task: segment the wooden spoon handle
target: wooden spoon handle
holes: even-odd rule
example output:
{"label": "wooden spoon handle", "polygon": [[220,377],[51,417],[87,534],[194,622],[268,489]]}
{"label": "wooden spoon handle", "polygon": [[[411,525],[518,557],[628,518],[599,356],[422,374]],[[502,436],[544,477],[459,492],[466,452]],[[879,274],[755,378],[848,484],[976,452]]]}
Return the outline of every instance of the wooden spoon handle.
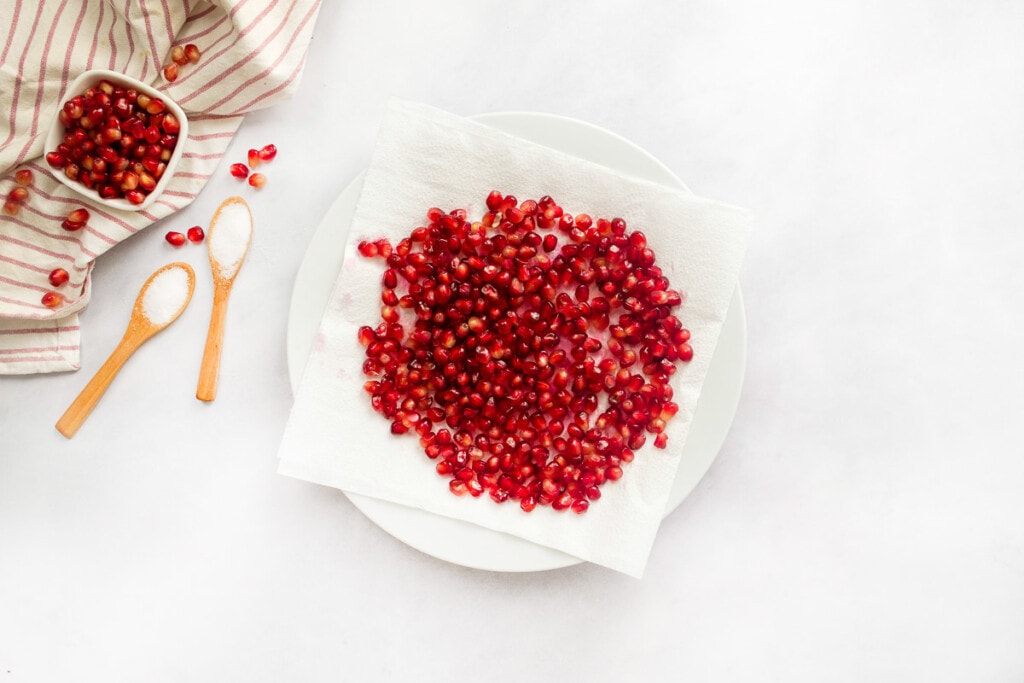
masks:
{"label": "wooden spoon handle", "polygon": [[209,328],[203,355],[196,394],[196,398],[203,401],[213,401],[216,396],[228,298],[230,292],[229,288],[215,284],[214,297]]}
{"label": "wooden spoon handle", "polygon": [[141,342],[137,337],[133,336],[128,332],[108,358],[82,390],[55,425],[57,430],[64,436],[70,439],[81,426],[97,404],[121,368]]}

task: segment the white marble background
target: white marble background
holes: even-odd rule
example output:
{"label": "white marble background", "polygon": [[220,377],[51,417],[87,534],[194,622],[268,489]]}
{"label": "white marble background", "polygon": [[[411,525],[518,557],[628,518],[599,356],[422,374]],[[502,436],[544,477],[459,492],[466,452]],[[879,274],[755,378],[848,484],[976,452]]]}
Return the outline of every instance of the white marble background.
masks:
{"label": "white marble background", "polygon": [[[324,2],[302,86],[294,101],[247,119],[219,176],[191,208],[110,251],[96,266],[94,300],[83,316],[83,369],[74,375],[0,379],[0,681],[1024,681],[1024,447],[1018,433],[1024,385],[1024,4],[1002,1]],[[650,149],[696,192],[750,208],[757,216],[742,279],[749,329],[748,373],[735,427],[706,479],[676,513],[664,522],[643,581],[587,565],[531,575],[492,574],[456,567],[416,552],[368,522],[340,493],[274,475],[277,444],[291,403],[284,344],[291,286],[312,230],[337,194],[366,163],[383,106],[390,94],[423,101],[463,115],[496,110],[541,110],[591,121]],[[247,148],[273,142],[281,149],[262,194],[249,194],[260,231],[232,298],[220,392],[213,405],[192,399],[209,309],[206,301],[135,355],[74,441],[58,436],[52,424],[118,341],[139,282],[173,256],[205,268],[205,252],[197,246],[173,252],[161,237],[169,229],[207,223],[219,201],[239,188],[226,172]]]}

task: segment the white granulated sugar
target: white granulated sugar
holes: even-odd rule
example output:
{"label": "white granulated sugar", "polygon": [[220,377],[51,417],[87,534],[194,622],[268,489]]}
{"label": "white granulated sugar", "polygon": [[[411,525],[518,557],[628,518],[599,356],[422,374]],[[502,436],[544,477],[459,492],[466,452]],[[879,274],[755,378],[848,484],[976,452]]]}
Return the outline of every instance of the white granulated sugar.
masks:
{"label": "white granulated sugar", "polygon": [[209,252],[214,261],[219,264],[219,277],[225,279],[230,279],[235,276],[245,256],[250,241],[252,230],[252,217],[246,204],[239,202],[232,202],[224,205],[219,212],[209,238]]}
{"label": "white granulated sugar", "polygon": [[160,272],[151,282],[143,296],[142,305],[142,312],[153,324],[158,326],[170,323],[183,308],[189,297],[189,279],[188,274],[183,268],[175,267]]}

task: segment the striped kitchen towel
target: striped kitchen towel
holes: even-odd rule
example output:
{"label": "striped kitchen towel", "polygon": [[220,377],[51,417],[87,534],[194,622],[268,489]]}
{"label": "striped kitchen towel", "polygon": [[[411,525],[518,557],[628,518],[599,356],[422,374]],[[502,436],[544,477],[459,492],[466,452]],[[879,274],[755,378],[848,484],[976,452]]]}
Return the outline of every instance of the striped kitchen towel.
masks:
{"label": "striped kitchen towel", "polygon": [[[0,7],[0,78],[0,203],[15,186],[15,172],[29,168],[35,176],[28,197],[15,216],[0,212],[0,374],[22,374],[73,370],[79,368],[79,312],[88,302],[91,292],[89,275],[97,257],[120,241],[189,204],[210,178],[245,114],[289,97],[298,84],[321,0],[1,0]],[[70,82],[84,70],[101,68],[120,72],[152,85],[179,103],[189,116],[189,133],[184,155],[167,189],[146,211],[134,212],[107,209],[89,202],[54,179],[43,158],[45,135]],[[173,45],[196,44],[203,54],[198,64],[188,64],[174,83],[167,83],[161,75]],[[40,298],[51,289],[47,275],[58,266],[70,272],[70,282],[60,289],[66,300],[56,310],[43,306]],[[85,205],[92,215],[85,229],[67,233],[60,225],[71,209]]]}

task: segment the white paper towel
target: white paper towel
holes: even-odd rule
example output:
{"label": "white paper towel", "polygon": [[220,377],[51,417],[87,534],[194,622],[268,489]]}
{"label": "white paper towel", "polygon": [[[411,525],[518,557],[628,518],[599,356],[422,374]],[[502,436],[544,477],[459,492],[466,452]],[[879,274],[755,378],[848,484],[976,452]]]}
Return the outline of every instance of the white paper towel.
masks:
{"label": "white paper towel", "polygon": [[[749,225],[747,212],[679,190],[630,177],[424,105],[394,100],[385,115],[352,223],[343,263],[303,376],[279,452],[279,473],[457,518],[517,536],[635,576],[641,576],[662,517],[697,400],[735,287]],[[414,436],[392,436],[388,421],[371,409],[361,370],[365,355],[355,336],[359,326],[379,323],[382,260],[360,258],[354,247],[360,241],[386,237],[394,244],[424,222],[427,208],[466,208],[471,220],[485,213],[484,197],[493,189],[525,199],[551,195],[568,213],[625,218],[630,230],[643,230],[672,286],[686,294],[685,304],[675,312],[691,332],[694,360],[681,364],[672,381],[680,413],[668,424],[669,448],[654,450],[649,439],[619,481],[604,484],[601,497],[582,516],[541,506],[525,514],[514,500],[497,505],[487,497],[453,496],[446,477],[439,476]]]}

